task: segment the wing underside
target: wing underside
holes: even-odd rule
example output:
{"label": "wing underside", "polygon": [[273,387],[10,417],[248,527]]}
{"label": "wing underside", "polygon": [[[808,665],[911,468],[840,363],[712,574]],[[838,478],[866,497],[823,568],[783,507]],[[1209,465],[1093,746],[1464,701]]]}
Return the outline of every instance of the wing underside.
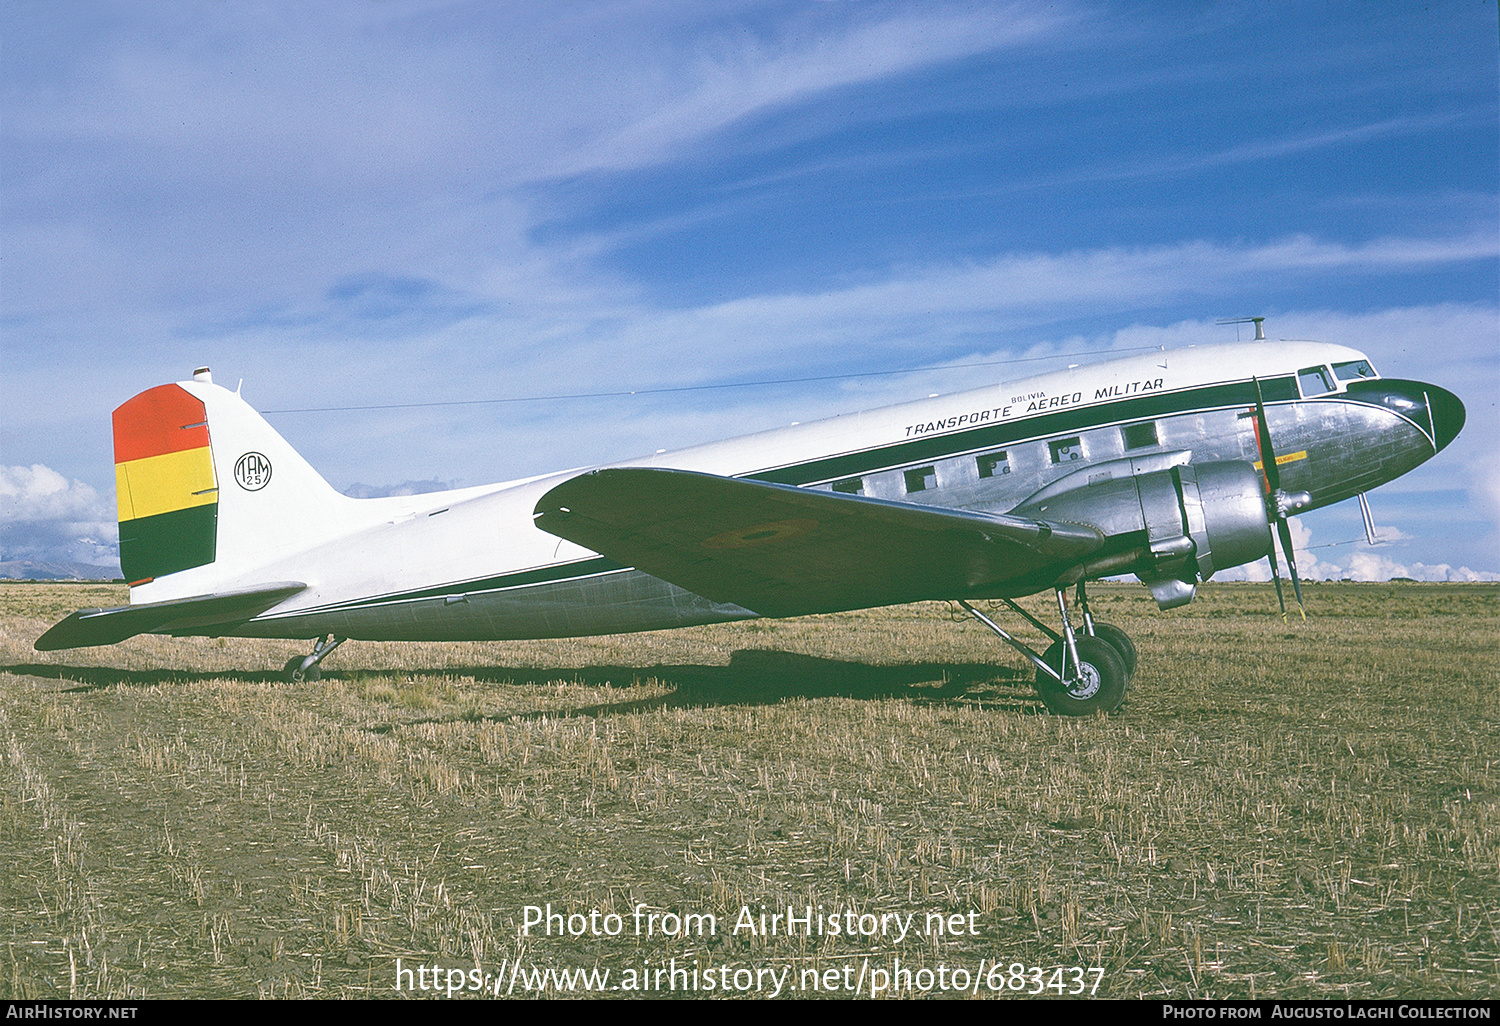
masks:
{"label": "wing underside", "polygon": [[1101,546],[1101,534],[1089,528],[1018,517],[942,509],[683,471],[656,469],[612,468],[580,475],[550,490],[535,507],[538,527],[715,601],[734,603],[766,616],[791,616],[917,601],[1036,590]]}

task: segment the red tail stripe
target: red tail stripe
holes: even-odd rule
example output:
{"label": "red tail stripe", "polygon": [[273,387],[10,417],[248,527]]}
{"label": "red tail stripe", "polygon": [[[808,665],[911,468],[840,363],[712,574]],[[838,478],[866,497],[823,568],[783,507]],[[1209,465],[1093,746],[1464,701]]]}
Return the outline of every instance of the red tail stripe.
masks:
{"label": "red tail stripe", "polygon": [[177,385],[170,384],[156,387],[136,395],[113,412],[115,462],[119,463],[209,446],[210,441],[204,404]]}

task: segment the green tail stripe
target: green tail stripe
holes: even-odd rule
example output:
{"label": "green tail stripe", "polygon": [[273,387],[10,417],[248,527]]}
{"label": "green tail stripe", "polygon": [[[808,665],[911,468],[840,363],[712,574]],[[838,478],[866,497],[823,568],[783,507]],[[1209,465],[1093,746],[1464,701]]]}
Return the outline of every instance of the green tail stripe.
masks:
{"label": "green tail stripe", "polygon": [[182,570],[215,562],[216,554],[217,502],[121,522],[119,526],[121,566],[125,580],[133,582],[159,577]]}

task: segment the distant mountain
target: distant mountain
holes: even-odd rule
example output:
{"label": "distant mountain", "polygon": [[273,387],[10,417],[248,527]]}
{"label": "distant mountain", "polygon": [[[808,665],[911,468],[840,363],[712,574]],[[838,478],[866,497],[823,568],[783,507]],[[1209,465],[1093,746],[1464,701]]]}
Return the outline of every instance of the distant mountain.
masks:
{"label": "distant mountain", "polygon": [[17,560],[13,561],[0,561],[0,579],[17,580],[101,580],[108,581],[120,579],[121,570],[118,565],[108,566],[62,561]]}

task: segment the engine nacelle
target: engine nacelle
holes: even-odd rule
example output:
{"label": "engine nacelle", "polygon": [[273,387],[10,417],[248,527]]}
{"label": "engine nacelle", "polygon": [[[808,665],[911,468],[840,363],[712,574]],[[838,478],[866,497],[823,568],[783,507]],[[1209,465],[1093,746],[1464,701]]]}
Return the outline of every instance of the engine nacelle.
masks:
{"label": "engine nacelle", "polygon": [[1100,556],[1082,568],[1083,578],[1133,572],[1147,585],[1163,610],[1191,602],[1198,578],[1206,580],[1215,572],[1265,557],[1272,543],[1261,477],[1249,463],[1235,461],[1190,465],[1185,454],[1164,454],[1153,460],[1119,460],[1086,468],[1043,489],[1011,512],[1020,515],[1091,526],[1108,539]]}

